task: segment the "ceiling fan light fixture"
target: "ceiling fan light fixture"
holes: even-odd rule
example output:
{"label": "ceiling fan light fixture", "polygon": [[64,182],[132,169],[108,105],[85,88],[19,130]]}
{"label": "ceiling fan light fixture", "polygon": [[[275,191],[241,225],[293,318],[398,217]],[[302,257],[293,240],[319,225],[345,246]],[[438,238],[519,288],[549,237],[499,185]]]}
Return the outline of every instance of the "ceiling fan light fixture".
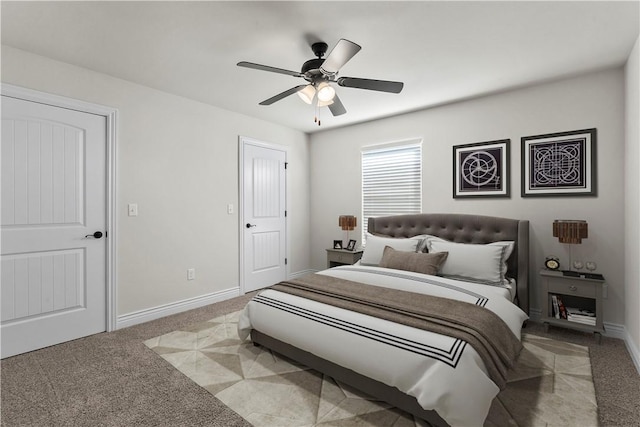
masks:
{"label": "ceiling fan light fixture", "polygon": [[312,102],[316,93],[316,89],[313,87],[314,86],[310,84],[301,90],[297,92],[298,96],[306,103],[310,105]]}
{"label": "ceiling fan light fixture", "polygon": [[323,101],[319,99],[318,98],[317,105],[320,107],[332,105],[334,102],[334,100],[332,99],[328,101]]}
{"label": "ceiling fan light fixture", "polygon": [[404,87],[402,82],[369,79],[350,77],[337,77],[340,70],[362,48],[357,44],[345,39],[340,39],[325,59],[324,55],[327,50],[327,44],[323,42],[314,43],[311,47],[316,58],[305,61],[299,72],[245,61],[238,62],[237,66],[302,78],[307,82],[286,90],[259,103],[264,106],[272,104],[296,93],[306,103],[313,106],[316,113],[315,122],[320,126],[320,107],[328,106],[332,116],[340,116],[347,112],[340,98],[336,92],[335,86],[348,87],[390,93],[400,93]]}
{"label": "ceiling fan light fixture", "polygon": [[317,87],[317,96],[319,101],[324,102],[332,101],[335,96],[335,90],[329,83],[322,81]]}

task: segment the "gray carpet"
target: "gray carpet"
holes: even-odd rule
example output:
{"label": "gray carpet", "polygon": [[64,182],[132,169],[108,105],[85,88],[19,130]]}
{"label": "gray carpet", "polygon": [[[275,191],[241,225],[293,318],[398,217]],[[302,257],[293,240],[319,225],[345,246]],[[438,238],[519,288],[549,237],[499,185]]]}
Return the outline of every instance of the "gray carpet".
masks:
{"label": "gray carpet", "polygon": [[[3,426],[249,426],[247,422],[223,404],[210,393],[186,377],[144,345],[143,341],[241,309],[250,297],[244,296],[220,303],[110,333],[104,333],[3,360],[1,364],[1,408],[0,419]],[[531,324],[526,329],[527,333],[571,342],[589,347],[600,422],[601,426],[640,426],[640,378],[621,340],[603,338],[598,346],[590,335],[552,327],[547,334],[540,325]]]}

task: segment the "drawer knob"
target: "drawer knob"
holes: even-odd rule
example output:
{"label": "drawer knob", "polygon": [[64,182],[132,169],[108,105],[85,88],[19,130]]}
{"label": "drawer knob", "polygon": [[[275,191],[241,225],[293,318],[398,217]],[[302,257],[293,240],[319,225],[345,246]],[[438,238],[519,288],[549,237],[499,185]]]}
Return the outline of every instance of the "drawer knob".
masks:
{"label": "drawer knob", "polygon": [[573,285],[569,286],[569,288],[571,291],[575,291],[577,290],[577,286]]}

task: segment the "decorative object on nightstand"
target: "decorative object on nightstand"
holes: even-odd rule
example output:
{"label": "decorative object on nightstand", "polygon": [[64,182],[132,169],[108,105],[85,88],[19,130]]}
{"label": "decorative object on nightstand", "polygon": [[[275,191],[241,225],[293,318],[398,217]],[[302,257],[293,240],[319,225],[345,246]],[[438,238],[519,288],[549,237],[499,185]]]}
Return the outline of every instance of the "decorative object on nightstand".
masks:
{"label": "decorative object on nightstand", "polygon": [[578,277],[568,276],[559,271],[540,270],[542,282],[542,299],[543,303],[542,318],[546,330],[549,324],[582,331],[595,333],[598,344],[604,331],[603,320],[603,305],[602,300],[604,277],[598,274],[583,274]]}
{"label": "decorative object on nightstand", "polygon": [[[553,225],[553,236],[558,238],[559,242],[562,243],[571,245],[576,244],[581,244],[583,239],[588,237],[588,225],[586,221],[582,220],[554,220]],[[572,246],[569,246],[569,270],[573,266],[577,269],[582,269],[582,264],[580,261],[578,265],[574,265],[572,261]],[[566,270],[562,272],[566,275],[576,276],[571,271],[567,272]]]}
{"label": "decorative object on nightstand", "polygon": [[549,270],[558,270],[560,266],[558,257],[552,255],[545,258],[545,267]]}
{"label": "decorative object on nightstand", "polygon": [[347,231],[346,232],[347,237],[346,242],[349,242],[349,231],[353,231],[357,225],[357,219],[355,216],[351,215],[340,215],[339,218],[339,225],[343,231]]}
{"label": "decorative object on nightstand", "polygon": [[352,251],[341,249],[326,249],[327,253],[327,268],[332,268],[341,265],[353,265],[361,259],[363,252],[362,250],[358,251]]}

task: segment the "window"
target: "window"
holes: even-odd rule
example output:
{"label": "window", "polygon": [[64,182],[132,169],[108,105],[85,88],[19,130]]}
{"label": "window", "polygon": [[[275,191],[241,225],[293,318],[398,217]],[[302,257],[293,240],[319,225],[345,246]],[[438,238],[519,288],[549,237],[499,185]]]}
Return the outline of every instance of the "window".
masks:
{"label": "window", "polygon": [[421,173],[422,153],[420,140],[413,140],[400,143],[367,147],[362,150],[362,186],[363,208],[362,217],[363,243],[368,224],[368,218],[373,217],[403,214],[420,213],[422,209]]}

